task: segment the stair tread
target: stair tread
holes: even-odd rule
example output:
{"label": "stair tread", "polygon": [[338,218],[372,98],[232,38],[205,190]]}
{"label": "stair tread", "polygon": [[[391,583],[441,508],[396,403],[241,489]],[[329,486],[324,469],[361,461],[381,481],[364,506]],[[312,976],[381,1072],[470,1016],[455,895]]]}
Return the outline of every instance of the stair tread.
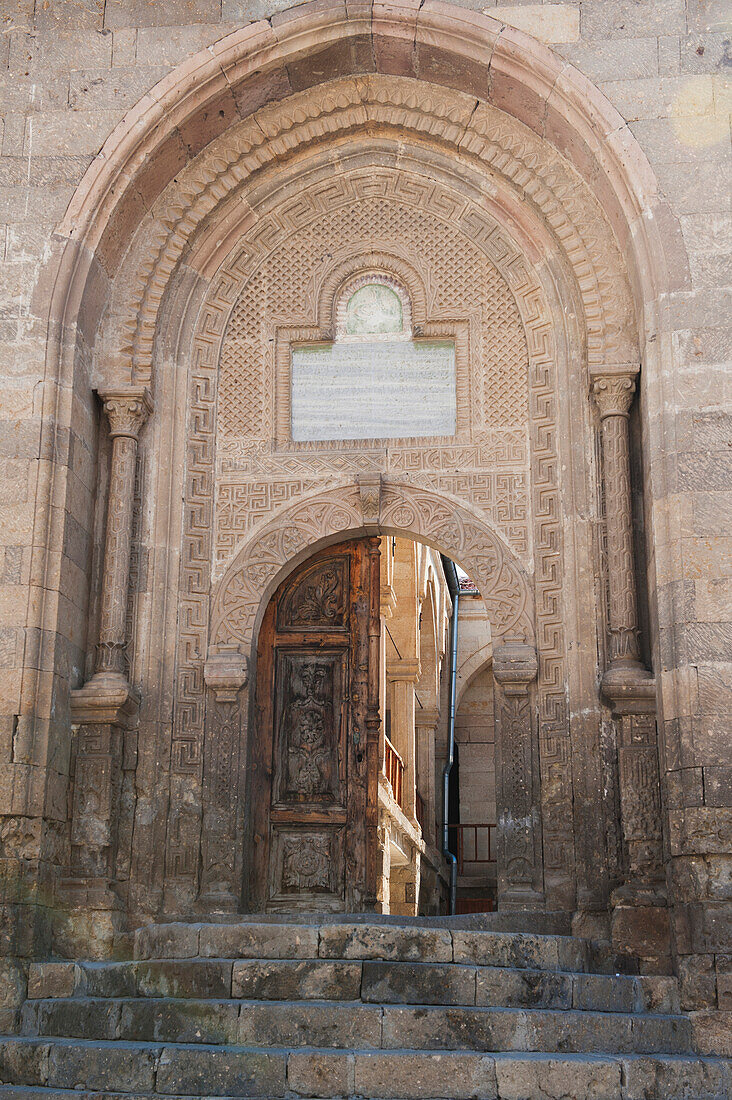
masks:
{"label": "stair tread", "polygon": [[656,1012],[626,1011],[576,1007],[564,1008],[547,1005],[525,1006],[516,1005],[426,1004],[418,1002],[366,1002],[359,1000],[339,1000],[324,998],[301,999],[295,998],[285,998],[274,1000],[262,998],[212,997],[184,997],[162,996],[158,997],[128,996],[103,997],[97,996],[75,996],[60,998],[39,998],[28,1003],[42,1005],[52,1004],[71,1005],[147,1004],[153,1001],[156,1006],[175,1005],[192,1007],[197,1006],[215,1007],[224,1005],[251,1006],[266,1006],[275,1009],[283,1009],[289,1006],[326,1007],[345,1010],[356,1008],[372,1011],[413,1009],[424,1013],[445,1011],[454,1012],[493,1013],[549,1013],[565,1015],[579,1014],[584,1015],[619,1016],[643,1019],[651,1015],[655,1019],[687,1019],[684,1012]]}

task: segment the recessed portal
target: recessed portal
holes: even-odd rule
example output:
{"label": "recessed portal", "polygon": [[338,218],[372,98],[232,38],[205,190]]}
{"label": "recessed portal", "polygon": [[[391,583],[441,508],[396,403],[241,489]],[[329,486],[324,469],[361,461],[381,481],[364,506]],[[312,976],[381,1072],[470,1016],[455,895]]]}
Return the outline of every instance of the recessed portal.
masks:
{"label": "recessed portal", "polygon": [[[289,575],[271,599],[261,627],[258,645],[256,731],[251,750],[250,814],[252,865],[248,906],[255,910],[377,911],[407,915],[441,913],[449,908],[450,859],[445,857],[445,771],[448,760],[447,843],[458,865],[458,911],[494,908],[495,890],[495,790],[490,625],[481,596],[468,577],[432,548],[407,538],[382,536],[343,543],[318,553]],[[451,661],[454,614],[458,615],[456,662]],[[451,689],[458,704],[451,722]]]}

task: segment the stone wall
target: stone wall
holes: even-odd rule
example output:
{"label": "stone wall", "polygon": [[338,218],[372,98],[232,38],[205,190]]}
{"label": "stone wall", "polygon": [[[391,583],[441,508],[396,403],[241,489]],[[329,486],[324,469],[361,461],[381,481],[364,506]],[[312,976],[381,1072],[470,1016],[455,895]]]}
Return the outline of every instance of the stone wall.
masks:
{"label": "stone wall", "polygon": [[[91,394],[97,378],[81,337],[74,386],[60,386],[49,337],[60,319],[48,316],[60,249],[54,233],[82,177],[115,126],[155,83],[195,53],[252,20],[270,18],[287,4],[230,0],[49,0],[12,0],[0,6],[0,81],[3,115],[0,190],[0,239],[2,394],[0,407],[0,811],[3,949],[23,955],[46,946],[56,883],[63,869],[71,752],[67,692],[84,681],[98,614],[88,577],[99,575],[103,521],[96,502],[107,494],[97,472],[98,409]],[[579,3],[493,5],[480,0],[470,6],[532,33],[581,70],[609,98],[649,159],[670,215],[658,229],[677,265],[669,274],[670,293],[659,305],[668,333],[653,352],[653,332],[645,354],[659,356],[662,388],[641,390],[645,501],[653,665],[660,683],[661,772],[666,825],[664,841],[675,905],[675,937],[687,1005],[732,1004],[729,976],[732,773],[729,741],[732,560],[728,515],[730,496],[729,336],[729,105],[730,30],[722,0],[583,0]],[[103,298],[103,271],[84,299],[90,316]],[[48,498],[52,473],[64,469],[63,494]],[[189,153],[201,135],[183,134]],[[209,128],[229,125],[223,113]]]}

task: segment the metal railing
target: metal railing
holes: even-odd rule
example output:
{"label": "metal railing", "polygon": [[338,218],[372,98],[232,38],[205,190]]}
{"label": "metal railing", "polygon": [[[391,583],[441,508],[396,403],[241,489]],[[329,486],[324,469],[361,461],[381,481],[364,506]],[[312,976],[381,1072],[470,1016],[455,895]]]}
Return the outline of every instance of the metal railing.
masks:
{"label": "metal railing", "polygon": [[385,737],[384,773],[391,786],[394,799],[400,806],[402,805],[403,791],[404,762],[388,737]]}
{"label": "metal railing", "polygon": [[476,823],[474,824],[460,824],[450,827],[451,833],[454,828],[457,845],[458,874],[464,874],[466,864],[475,865],[482,865],[495,863],[495,823]]}

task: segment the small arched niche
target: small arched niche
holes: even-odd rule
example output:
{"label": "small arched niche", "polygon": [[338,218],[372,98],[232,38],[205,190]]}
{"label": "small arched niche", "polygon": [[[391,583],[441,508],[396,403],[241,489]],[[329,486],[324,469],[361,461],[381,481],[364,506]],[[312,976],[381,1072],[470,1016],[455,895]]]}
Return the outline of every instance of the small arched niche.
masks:
{"label": "small arched niche", "polygon": [[417,335],[413,329],[411,300],[407,288],[391,274],[368,270],[349,280],[340,290],[334,305],[335,339],[330,342],[294,342],[291,349],[291,429],[293,442],[388,438],[455,436],[457,425],[457,395],[455,338]]}

